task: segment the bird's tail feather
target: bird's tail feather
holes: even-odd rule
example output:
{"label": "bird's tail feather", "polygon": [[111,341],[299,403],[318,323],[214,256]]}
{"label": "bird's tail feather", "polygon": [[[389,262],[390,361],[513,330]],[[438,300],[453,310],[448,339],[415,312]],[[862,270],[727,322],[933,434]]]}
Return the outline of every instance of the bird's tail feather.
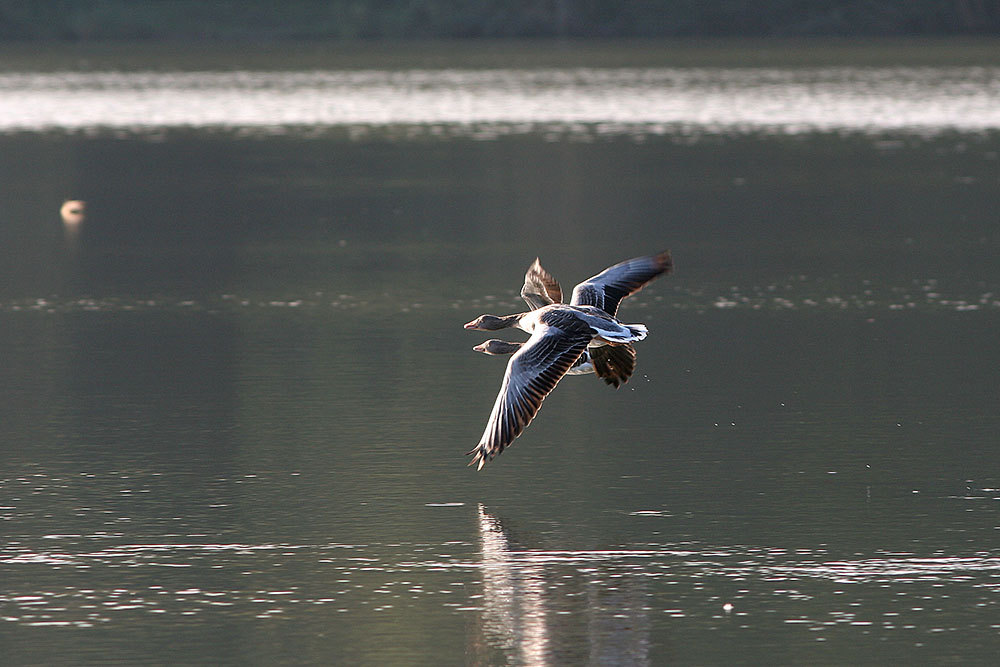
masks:
{"label": "bird's tail feather", "polygon": [[629,324],[624,326],[635,336],[635,340],[642,340],[648,335],[648,330],[646,326],[642,324]]}

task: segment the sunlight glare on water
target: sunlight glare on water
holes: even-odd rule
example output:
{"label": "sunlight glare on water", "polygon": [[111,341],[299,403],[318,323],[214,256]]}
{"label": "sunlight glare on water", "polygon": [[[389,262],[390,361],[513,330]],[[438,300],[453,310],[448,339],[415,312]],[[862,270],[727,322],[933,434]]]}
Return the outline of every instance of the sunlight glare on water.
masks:
{"label": "sunlight glare on water", "polygon": [[170,127],[279,128],[339,126],[443,125],[464,127],[473,136],[491,137],[490,132],[526,132],[548,124],[568,125],[564,130],[621,133],[732,132],[756,131],[790,133],[821,131],[879,132],[902,129],[931,133],[947,130],[978,131],[1000,128],[1000,67],[897,68],[760,68],[465,70],[262,72],[73,72],[0,74],[0,132],[112,128],[138,132]]}
{"label": "sunlight glare on water", "polygon": [[[573,636],[585,640],[590,656],[647,663],[652,629],[662,617],[712,628],[723,628],[729,613],[739,627],[750,628],[781,599],[799,612],[773,618],[773,622],[807,627],[820,633],[845,625],[852,627],[879,626],[883,632],[911,634],[926,610],[940,609],[941,600],[934,596],[918,598],[905,593],[911,585],[959,586],[970,591],[982,611],[996,607],[995,593],[1000,585],[1000,558],[991,551],[967,556],[918,557],[904,553],[852,560],[831,559],[827,550],[715,545],[694,542],[645,544],[643,548],[554,551],[520,546],[503,522],[480,503],[471,517],[478,527],[478,544],[468,542],[376,544],[228,544],[182,539],[167,543],[128,543],[123,535],[45,535],[46,551],[14,541],[0,559],[0,567],[17,581],[42,577],[32,588],[8,587],[0,596],[0,620],[17,625],[86,627],[135,621],[150,614],[168,623],[220,613],[264,619],[286,615],[314,616],[326,607],[333,615],[363,608],[375,614],[430,604],[441,613],[468,618],[489,646],[511,652],[525,663],[539,662]],[[46,588],[47,571],[86,572],[87,585]],[[322,581],[297,581],[283,572],[326,571]],[[214,570],[234,573],[206,585],[203,573]],[[705,592],[707,585],[730,590],[725,598]],[[940,619],[942,630],[957,622],[951,615]],[[167,578],[156,572],[173,571]]]}

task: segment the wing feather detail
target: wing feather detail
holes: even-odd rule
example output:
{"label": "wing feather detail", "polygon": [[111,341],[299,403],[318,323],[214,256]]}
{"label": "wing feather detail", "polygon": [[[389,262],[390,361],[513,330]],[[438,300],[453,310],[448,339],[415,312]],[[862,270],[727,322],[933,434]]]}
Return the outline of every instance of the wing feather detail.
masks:
{"label": "wing feather detail", "polygon": [[574,288],[571,301],[572,306],[590,305],[601,309],[614,317],[622,300],[638,291],[655,278],[672,270],[673,265],[669,250],[656,255],[634,258],[615,265],[579,284]]}
{"label": "wing feather detail", "polygon": [[475,455],[470,464],[480,469],[512,443],[525,429],[540,409],[542,402],[585,350],[592,337],[589,328],[575,327],[569,331],[543,322],[536,327],[530,339],[510,358],[499,393],[479,444],[470,453]]}
{"label": "wing feather detail", "polygon": [[596,374],[608,384],[613,386],[617,389],[620,385],[628,381],[634,372],[636,356],[635,347],[629,343],[624,345],[603,345],[589,348],[591,359]]}
{"label": "wing feather detail", "polygon": [[540,261],[537,257],[526,272],[524,284],[521,290],[521,296],[532,310],[540,308],[550,304],[562,302],[562,291],[559,282],[541,266]]}

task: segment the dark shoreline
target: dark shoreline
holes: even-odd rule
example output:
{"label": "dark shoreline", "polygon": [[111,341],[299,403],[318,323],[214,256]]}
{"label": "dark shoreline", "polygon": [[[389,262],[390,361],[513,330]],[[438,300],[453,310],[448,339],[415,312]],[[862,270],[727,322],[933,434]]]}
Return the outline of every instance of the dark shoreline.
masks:
{"label": "dark shoreline", "polygon": [[1000,65],[1000,38],[972,37],[908,37],[876,39],[831,38],[785,39],[747,39],[509,40],[415,40],[326,42],[321,40],[267,41],[251,44],[231,41],[183,40],[151,41],[108,40],[100,41],[32,41],[0,42],[0,71],[167,71],[242,70],[387,69],[594,67],[789,67],[981,66]]}

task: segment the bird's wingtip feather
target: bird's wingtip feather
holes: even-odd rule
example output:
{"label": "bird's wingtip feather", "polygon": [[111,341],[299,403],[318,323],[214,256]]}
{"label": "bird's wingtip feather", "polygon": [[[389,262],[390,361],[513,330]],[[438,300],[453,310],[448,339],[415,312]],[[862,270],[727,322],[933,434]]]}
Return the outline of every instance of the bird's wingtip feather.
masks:
{"label": "bird's wingtip feather", "polygon": [[482,469],[486,461],[485,453],[481,445],[477,445],[474,449],[466,453],[466,455],[475,455],[468,465],[477,467],[477,471]]}
{"label": "bird's wingtip feather", "polygon": [[670,250],[664,250],[655,256],[655,260],[666,273],[670,273],[673,269],[673,262]]}

